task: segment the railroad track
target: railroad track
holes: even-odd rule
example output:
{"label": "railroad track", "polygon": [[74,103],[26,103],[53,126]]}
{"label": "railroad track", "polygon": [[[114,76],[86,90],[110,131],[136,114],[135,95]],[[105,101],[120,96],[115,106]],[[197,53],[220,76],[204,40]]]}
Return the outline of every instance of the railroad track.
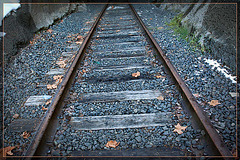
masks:
{"label": "railroad track", "polygon": [[[23,156],[135,156],[202,156],[231,157],[232,155],[205,114],[200,108],[194,97],[171,63],[145,26],[131,5],[106,5],[94,23],[88,35],[83,42],[81,46],[58,89],[43,120],[38,127],[37,132]],[[196,147],[187,143],[193,138],[191,134],[195,134],[196,130],[200,135],[197,136]],[[185,140],[184,144],[178,143],[180,138]]]}

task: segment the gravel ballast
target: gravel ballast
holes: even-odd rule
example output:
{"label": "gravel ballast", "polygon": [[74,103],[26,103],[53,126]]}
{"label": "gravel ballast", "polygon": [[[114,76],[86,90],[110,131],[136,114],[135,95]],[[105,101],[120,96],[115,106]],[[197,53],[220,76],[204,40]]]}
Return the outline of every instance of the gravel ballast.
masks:
{"label": "gravel ballast", "polygon": [[[24,105],[29,96],[44,95],[50,95],[53,97],[57,89],[47,89],[47,84],[54,84],[55,80],[53,78],[54,75],[46,75],[52,69],[57,69],[61,68],[57,63],[57,61],[65,59],[66,66],[61,67],[66,71],[74,57],[63,58],[63,52],[72,52],[74,56],[81,45],[80,43],[73,43],[82,40],[86,36],[99,12],[101,11],[103,5],[97,5],[89,4],[86,11],[73,13],[59,21],[55,25],[50,26],[48,30],[43,30],[36,34],[27,47],[23,48],[13,62],[5,65],[4,70],[4,120],[4,147],[19,145],[19,148],[13,150],[14,155],[20,155],[24,151],[35,133],[34,131],[30,131],[30,136],[26,139],[22,137],[22,132],[12,132],[9,128],[12,122],[16,121],[18,119],[23,119],[42,118],[47,111],[42,109],[42,107],[48,108],[49,104],[50,103],[38,106],[26,106]],[[14,114],[18,114],[17,118],[13,118]],[[78,36],[82,36],[80,40],[78,38]],[[73,44],[74,47],[69,46]]]}
{"label": "gravel ballast", "polygon": [[[203,130],[195,129],[191,123],[191,117],[183,109],[184,105],[180,93],[165,71],[163,66],[153,53],[150,46],[137,25],[133,27],[127,26],[136,23],[129,21],[125,27],[130,27],[127,32],[131,32],[131,36],[119,30],[117,34],[124,37],[112,39],[107,35],[102,36],[103,32],[109,34],[117,32],[102,30],[111,19],[110,15],[116,9],[122,9],[128,5],[118,5],[114,9],[111,5],[107,10],[106,18],[102,18],[96,32],[101,31],[101,33],[95,33],[89,47],[85,52],[85,56],[73,83],[60,116],[57,131],[53,140],[53,145],[48,152],[48,156],[69,156],[75,151],[123,150],[160,147],[177,148],[180,152],[179,156],[192,155],[207,155],[202,140],[205,134]],[[44,31],[37,33],[29,45],[22,50],[12,63],[5,64],[4,91],[4,147],[20,145],[13,151],[14,155],[19,155],[26,150],[29,143],[36,132],[31,130],[29,138],[23,138],[22,132],[14,132],[10,130],[11,124],[18,119],[37,119],[41,120],[49,106],[48,102],[39,106],[26,106],[25,103],[30,96],[43,95],[49,95],[53,98],[57,89],[47,89],[47,85],[55,83],[54,75],[47,75],[53,69],[63,69],[65,74],[75,56],[63,56],[68,53],[76,54],[84,38],[104,5],[87,5],[88,10],[77,13],[73,13]],[[236,146],[236,97],[232,97],[231,92],[236,92],[236,84],[206,62],[206,59],[214,59],[207,53],[202,53],[180,38],[166,25],[176,14],[170,11],[162,10],[151,4],[135,4],[134,6],[138,13],[183,79],[196,98],[198,102],[220,134],[230,151],[234,153]],[[171,112],[169,123],[163,126],[120,129],[78,130],[70,125],[70,117],[98,116],[140,114],[161,113]],[[142,90],[159,90],[163,97],[152,99],[130,100],[103,102],[80,102],[83,96],[87,94],[106,92],[139,91]],[[181,135],[173,131],[178,123],[182,126],[188,126]],[[111,139],[121,143],[115,148],[109,148],[105,146]],[[124,12],[115,19],[116,23],[124,19]],[[132,69],[114,69],[114,66],[123,66],[127,66]],[[215,106],[210,104],[211,100],[218,100],[219,104]],[[133,78],[132,73],[141,72],[139,77]],[[132,64],[141,68],[131,68]],[[134,58],[125,58],[129,55]],[[134,18],[128,15],[128,19]],[[63,60],[65,66],[61,66]],[[224,67],[230,72],[230,68]],[[130,51],[134,47],[134,51]]]}
{"label": "gravel ballast", "polygon": [[[204,147],[200,139],[205,135],[204,131],[193,129],[189,116],[182,111],[181,97],[176,88],[166,74],[161,63],[155,59],[149,45],[143,35],[133,35],[143,40],[142,46],[145,46],[145,51],[140,51],[145,54],[145,57],[139,58],[117,59],[105,60],[103,56],[129,54],[135,54],[140,52],[133,53],[120,52],[118,53],[114,52],[123,49],[118,44],[118,39],[111,40],[106,38],[102,39],[96,36],[97,32],[93,37],[95,38],[92,42],[93,46],[90,46],[86,52],[86,56],[75,78],[75,82],[70,90],[70,95],[65,101],[65,105],[59,119],[59,125],[54,140],[54,147],[49,151],[49,155],[57,154],[58,155],[70,155],[74,151],[116,150],[159,147],[177,148],[180,152],[179,156],[195,154],[195,152],[202,152],[201,155],[207,155],[203,151]],[[153,113],[161,113],[171,112],[171,118],[165,126],[149,127],[121,129],[111,129],[91,130],[85,131],[74,128],[70,123],[71,117],[103,116],[112,115],[144,114]],[[81,103],[82,96],[91,93],[116,92],[121,91],[133,91],[147,90],[159,90],[164,94],[163,100],[159,99],[126,100],[110,102],[101,102]],[[114,65],[122,65],[139,64],[150,65],[150,68],[145,68],[101,71],[96,69],[107,67]],[[182,126],[188,126],[182,135],[173,131],[178,122]],[[106,147],[107,142],[111,140],[115,140],[121,143],[115,148],[110,148]],[[126,82],[126,79],[132,77],[131,74],[138,71],[142,74],[134,81],[130,80]],[[107,47],[97,46],[97,44],[103,44],[108,43]],[[134,40],[130,36],[123,40],[130,41]],[[132,48],[131,44],[126,44],[124,48]],[[97,59],[100,53],[102,59]],[[161,74],[162,78],[155,78]],[[102,27],[101,23],[105,23],[103,18],[103,22],[100,22],[100,26]]]}
{"label": "gravel ballast", "polygon": [[[233,83],[230,79],[225,77],[221,72],[217,71],[217,69],[206,63],[205,59],[214,59],[208,52],[203,53],[198,49],[196,49],[183,39],[179,39],[172,29],[169,28],[166,24],[170,22],[176,14],[170,11],[162,10],[151,4],[152,5],[134,5],[135,8],[145,24],[151,31],[152,34],[162,48],[166,54],[178,71],[180,75],[185,81],[187,85],[193,94],[197,94],[201,95],[196,97],[198,102],[220,134],[227,145],[230,151],[235,152],[236,148],[236,97],[231,96],[230,92],[236,92],[236,83]],[[220,104],[215,106],[210,105],[209,102],[212,100],[218,100]],[[227,66],[222,67],[226,69],[230,74],[235,75]],[[218,59],[217,61],[221,63]]]}

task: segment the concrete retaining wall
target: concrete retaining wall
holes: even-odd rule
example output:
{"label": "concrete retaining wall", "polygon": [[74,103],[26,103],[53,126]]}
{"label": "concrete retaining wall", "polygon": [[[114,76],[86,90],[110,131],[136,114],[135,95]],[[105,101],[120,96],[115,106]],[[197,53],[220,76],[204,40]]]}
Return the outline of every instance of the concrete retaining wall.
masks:
{"label": "concrete retaining wall", "polygon": [[[184,14],[181,24],[187,28],[190,32],[190,33],[199,38],[200,38],[199,43],[204,46],[210,50],[212,55],[217,59],[221,59],[223,63],[230,67],[234,71],[236,71],[236,4],[216,4],[217,0],[213,1],[214,0],[197,0],[195,4],[161,4],[160,7],[164,9],[173,10]],[[179,0],[175,0],[174,2],[178,3],[182,3],[187,1]],[[164,0],[164,3],[170,2],[173,3],[173,0],[170,1]]]}
{"label": "concrete retaining wall", "polygon": [[[16,10],[16,12],[12,12],[10,15],[5,17],[4,20],[4,31],[6,34],[4,38],[4,54],[5,62],[7,62],[13,58],[17,53],[19,49],[20,48],[26,46],[29,42],[31,38],[32,38],[35,32],[43,28],[47,28],[54,23],[55,20],[60,19],[64,16],[74,11],[80,11],[87,8],[85,4],[22,4],[21,3],[21,7]],[[57,2],[61,3],[61,1]]]}

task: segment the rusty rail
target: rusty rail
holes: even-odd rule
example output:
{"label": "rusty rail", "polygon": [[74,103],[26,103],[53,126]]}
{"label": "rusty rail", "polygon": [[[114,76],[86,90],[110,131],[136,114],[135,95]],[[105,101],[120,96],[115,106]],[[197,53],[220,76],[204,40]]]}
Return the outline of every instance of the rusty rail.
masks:
{"label": "rusty rail", "polygon": [[[150,40],[159,55],[163,60],[163,62],[169,71],[171,75],[176,82],[180,89],[192,108],[195,112],[205,131],[209,136],[211,141],[214,145],[217,151],[219,156],[228,157],[233,157],[228,149],[225,145],[218,133],[211,123],[209,119],[202,110],[194,97],[180,76],[175,68],[171,63],[158,44],[146,27],[143,22],[138,15],[134,8],[130,5],[133,12],[147,36]],[[98,23],[106,9],[107,5],[106,4],[96,20],[88,34],[79,50],[73,62],[66,73],[64,79],[56,93],[43,120],[40,124],[33,139],[26,152],[22,153],[24,157],[32,157],[35,153],[38,148],[43,136],[47,129],[49,123],[57,107],[59,107],[65,96],[66,95],[68,86],[70,86],[71,81],[74,77],[77,69],[77,67],[83,56],[83,52],[84,52],[95,30]]]}
{"label": "rusty rail", "polygon": [[67,91],[67,86],[71,85],[69,84],[74,77],[77,69],[76,69],[81,60],[83,56],[83,53],[87,46],[96,28],[96,27],[100,20],[108,5],[106,4],[103,8],[92,27],[87,36],[84,40],[76,56],[73,61],[73,62],[66,73],[64,77],[64,79],[61,84],[49,107],[49,108],[43,120],[38,127],[38,128],[34,137],[26,152],[23,153],[23,156],[28,157],[32,157],[35,153],[44,134],[52,117],[54,112],[56,108],[62,101]]}
{"label": "rusty rail", "polygon": [[162,58],[165,65],[172,75],[172,76],[177,83],[184,96],[185,96],[192,108],[195,112],[198,118],[202,124],[206,133],[210,136],[210,139],[214,145],[221,156],[226,157],[233,157],[233,156],[229,150],[225,145],[225,144],[218,133],[217,133],[215,128],[210,121],[201,108],[200,108],[198,103],[197,103],[195,98],[183,80],[178,73],[176,69],[171,63],[169,59],[167,57],[165,53],[164,53],[159,45],[149,31],[139,16],[136,11],[131,4],[129,4],[132,10],[132,11],[141,25],[143,29],[155,48],[160,57]]}

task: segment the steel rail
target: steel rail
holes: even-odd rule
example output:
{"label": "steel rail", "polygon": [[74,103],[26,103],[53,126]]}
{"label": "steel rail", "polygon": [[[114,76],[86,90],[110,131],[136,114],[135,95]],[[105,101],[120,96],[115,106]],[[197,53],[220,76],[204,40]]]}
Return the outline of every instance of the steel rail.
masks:
{"label": "steel rail", "polygon": [[188,101],[192,108],[195,112],[202,125],[204,128],[205,132],[207,132],[210,137],[210,139],[214,145],[221,156],[226,157],[233,157],[233,156],[223,141],[218,133],[217,133],[215,128],[210,121],[203,111],[199,106],[195,98],[183,80],[178,73],[175,67],[173,66],[168,58],[154,38],[149,31],[139,16],[134,8],[131,4],[129,4],[132,10],[132,11],[141,25],[142,27],[149,39],[152,43],[157,51],[157,52],[162,59],[165,64],[172,75],[172,76]]}
{"label": "steel rail", "polygon": [[28,157],[32,157],[35,153],[42,138],[45,132],[52,117],[55,110],[63,100],[64,98],[64,96],[67,91],[67,86],[69,86],[72,78],[74,78],[74,76],[76,72],[77,69],[76,69],[81,60],[80,60],[84,53],[83,53],[87,46],[93,34],[96,29],[96,27],[100,20],[108,5],[107,3],[103,8],[92,27],[87,36],[84,40],[81,47],[80,48],[71,65],[65,74],[64,79],[61,84],[50,105],[48,110],[40,124],[33,139],[26,152],[23,153],[23,156]]}

